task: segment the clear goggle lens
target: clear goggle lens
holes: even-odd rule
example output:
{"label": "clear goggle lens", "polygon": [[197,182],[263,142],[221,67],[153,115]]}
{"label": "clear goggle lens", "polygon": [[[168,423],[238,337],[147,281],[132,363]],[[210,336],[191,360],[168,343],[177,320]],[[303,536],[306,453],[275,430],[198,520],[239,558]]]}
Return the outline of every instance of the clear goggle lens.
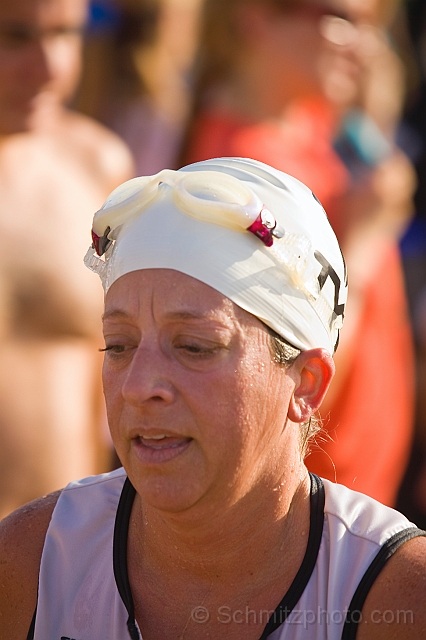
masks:
{"label": "clear goggle lens", "polygon": [[158,198],[163,188],[172,187],[173,201],[181,211],[199,220],[223,226],[236,231],[249,231],[254,234],[267,246],[273,245],[273,237],[281,238],[285,232],[278,228],[275,218],[262,203],[256,194],[243,183],[232,176],[223,173],[211,171],[189,172],[177,172],[170,170],[164,170],[154,176],[136,178],[125,183],[112,192],[100,211],[95,214],[92,232],[93,243],[98,255],[103,255],[114,238],[115,229],[139,215]]}

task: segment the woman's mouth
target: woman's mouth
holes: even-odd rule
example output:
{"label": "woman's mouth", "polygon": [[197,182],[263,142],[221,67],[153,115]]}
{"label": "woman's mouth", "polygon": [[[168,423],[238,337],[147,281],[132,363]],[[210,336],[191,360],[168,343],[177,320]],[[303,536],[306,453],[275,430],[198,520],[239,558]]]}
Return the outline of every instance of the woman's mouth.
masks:
{"label": "woman's mouth", "polygon": [[190,445],[192,438],[174,436],[170,436],[162,434],[157,435],[143,436],[139,436],[133,439],[137,456],[142,463],[149,464],[156,464],[169,461],[185,452]]}

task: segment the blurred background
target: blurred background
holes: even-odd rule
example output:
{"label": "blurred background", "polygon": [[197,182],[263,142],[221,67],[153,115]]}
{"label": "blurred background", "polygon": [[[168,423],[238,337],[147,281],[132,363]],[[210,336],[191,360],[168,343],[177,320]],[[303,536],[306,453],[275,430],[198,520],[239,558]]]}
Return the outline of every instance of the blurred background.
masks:
{"label": "blurred background", "polygon": [[[112,187],[132,175],[147,175],[210,157],[232,155],[253,157],[294,175],[311,187],[324,206],[341,244],[348,265],[350,297],[340,345],[336,355],[337,375],[321,413],[324,427],[305,462],[310,470],[397,507],[418,525],[426,529],[426,4],[421,0],[94,0],[87,4],[87,23],[81,27],[80,69],[70,93],[59,100],[62,110],[83,119],[72,130],[72,140],[92,139],[99,153],[92,167],[115,167],[109,183]],[[20,505],[83,474],[107,471],[119,464],[110,444],[98,382],[85,383],[96,387],[96,410],[90,425],[91,463],[71,465],[71,456],[84,457],[88,444],[82,438],[72,447],[74,434],[88,426],[69,426],[65,448],[38,443],[38,454],[24,448],[28,418],[0,408],[0,517]],[[0,136],[14,147],[24,142],[43,149],[46,126],[32,122],[9,133],[2,125],[1,94],[1,63],[17,55],[18,45],[8,41],[12,19],[14,40],[24,37],[44,44],[43,38],[51,38],[50,27],[31,29],[32,22],[46,18],[29,11],[23,28],[21,16],[11,18],[0,1]],[[9,374],[6,359],[2,370],[2,355],[14,339],[10,308],[16,309],[7,285],[13,259],[0,261],[0,376]],[[101,188],[83,217],[87,228],[80,244],[89,244],[90,219],[107,194]],[[31,382],[17,373],[16,383],[3,391],[7,397]],[[47,76],[33,93],[45,93],[53,78]],[[44,473],[60,459],[63,475]],[[37,8],[42,0],[16,0],[18,5]],[[40,348],[53,338],[51,329],[44,327]],[[91,288],[90,274],[81,276],[80,287]],[[68,347],[72,347],[68,336],[82,330],[64,331]],[[73,0],[49,0],[64,7]],[[98,380],[101,362],[97,359],[94,377]],[[90,349],[103,346],[97,335]],[[28,312],[28,302],[19,309],[23,318]],[[22,436],[10,440],[10,428]],[[52,254],[51,271],[57,268],[56,257]],[[43,391],[37,391],[38,402],[43,402]],[[59,411],[56,428],[61,431]],[[51,430],[44,438],[51,443]],[[43,420],[36,429],[43,432]]]}
{"label": "blurred background", "polygon": [[201,0],[94,0],[89,7],[90,12],[85,41],[83,74],[75,104],[76,108],[116,131],[126,142],[132,151],[137,175],[154,174],[166,167],[175,167],[188,114],[191,97],[191,70],[196,48]]}

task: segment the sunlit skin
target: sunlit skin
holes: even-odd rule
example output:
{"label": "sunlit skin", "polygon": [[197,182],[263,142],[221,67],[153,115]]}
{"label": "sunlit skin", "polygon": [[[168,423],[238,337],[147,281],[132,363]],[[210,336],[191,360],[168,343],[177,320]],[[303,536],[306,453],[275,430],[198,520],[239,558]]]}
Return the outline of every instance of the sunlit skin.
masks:
{"label": "sunlit skin", "polygon": [[[289,451],[297,451],[297,427],[287,421],[288,404],[295,381],[272,362],[267,331],[257,319],[243,311],[215,290],[183,274],[164,270],[133,272],[119,279],[108,292],[104,320],[104,333],[107,350],[103,370],[104,387],[110,426],[117,451],[133,482],[148,503],[166,510],[185,509],[208,497],[210,505],[224,499],[228,507],[256,484],[261,475],[265,484],[273,485],[281,476],[283,456],[300,475],[302,468],[300,456],[289,462]],[[165,434],[164,441],[151,439]],[[277,404],[285,396],[288,402]]]}
{"label": "sunlit skin", "polygon": [[[116,281],[107,294],[104,321],[106,351],[103,376],[109,423],[119,456],[136,488],[146,502],[159,509],[175,511],[184,510],[205,501],[215,510],[219,501],[225,509],[260,484],[271,489],[290,468],[296,484],[306,481],[306,472],[299,450],[300,413],[307,410],[294,405],[293,394],[296,384],[300,384],[300,372],[295,369],[287,370],[273,362],[267,329],[258,320],[206,285],[181,273],[163,269],[139,271],[127,274]],[[153,439],[162,435],[166,436],[163,441]]]}

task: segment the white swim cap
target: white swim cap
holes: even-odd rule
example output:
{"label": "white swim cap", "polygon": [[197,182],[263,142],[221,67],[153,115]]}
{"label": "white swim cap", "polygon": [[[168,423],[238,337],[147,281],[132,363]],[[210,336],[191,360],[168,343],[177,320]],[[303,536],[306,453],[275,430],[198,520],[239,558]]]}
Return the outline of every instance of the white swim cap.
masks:
{"label": "white swim cap", "polygon": [[243,309],[254,315],[294,346],[302,350],[322,347],[333,353],[337,345],[347,296],[347,282],[345,265],[337,240],[321,205],[310,189],[294,178],[257,161],[243,158],[219,158],[193,164],[176,171],[164,170],[155,176],[136,178],[123,184],[114,191],[94,217],[92,235],[94,243],[85,256],[85,264],[100,275],[106,292],[119,277],[134,270],[157,268],[173,269],[193,277],[217,290]]}

